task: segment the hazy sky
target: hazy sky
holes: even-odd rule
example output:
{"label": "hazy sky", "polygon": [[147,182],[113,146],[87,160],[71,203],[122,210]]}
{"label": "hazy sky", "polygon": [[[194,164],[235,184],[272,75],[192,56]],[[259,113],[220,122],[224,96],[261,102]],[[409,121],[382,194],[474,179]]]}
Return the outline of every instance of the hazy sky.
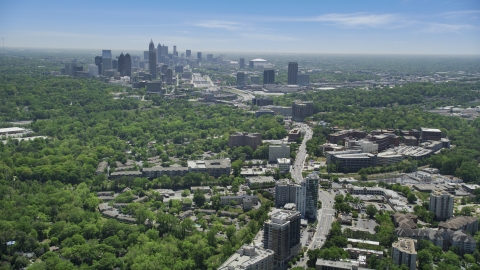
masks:
{"label": "hazy sky", "polygon": [[195,51],[227,51],[317,53],[469,54],[480,54],[480,0],[409,0],[400,1],[390,0],[378,1],[358,0],[346,1],[258,0],[254,1],[238,0],[209,1],[205,0],[187,1],[174,0],[162,1],[125,1],[81,0],[77,1],[29,0],[0,0],[0,37],[4,37],[5,47],[60,48],[131,50],[146,50],[151,37],[156,44],[161,43],[172,48],[174,44],[182,53],[186,48]]}

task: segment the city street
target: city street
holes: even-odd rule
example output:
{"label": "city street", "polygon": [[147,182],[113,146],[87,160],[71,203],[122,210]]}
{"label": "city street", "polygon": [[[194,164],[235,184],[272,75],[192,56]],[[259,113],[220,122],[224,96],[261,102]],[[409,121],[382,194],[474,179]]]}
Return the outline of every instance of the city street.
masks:
{"label": "city street", "polygon": [[293,179],[298,183],[302,181],[303,181],[302,171],[303,169],[305,160],[307,155],[306,150],[306,142],[312,138],[313,132],[306,124],[302,124],[301,128],[305,133],[303,141],[298,150],[296,158],[292,168],[291,169],[291,174]]}
{"label": "city street", "polygon": [[[327,236],[331,228],[331,224],[335,221],[335,211],[333,208],[334,202],[334,198],[328,191],[319,190],[319,200],[322,201],[322,208],[318,210],[318,222],[315,233],[312,238],[311,243],[307,246],[308,250],[313,249],[321,248],[325,242]],[[308,260],[308,256],[305,256],[304,260],[300,261],[294,266],[305,267]]]}

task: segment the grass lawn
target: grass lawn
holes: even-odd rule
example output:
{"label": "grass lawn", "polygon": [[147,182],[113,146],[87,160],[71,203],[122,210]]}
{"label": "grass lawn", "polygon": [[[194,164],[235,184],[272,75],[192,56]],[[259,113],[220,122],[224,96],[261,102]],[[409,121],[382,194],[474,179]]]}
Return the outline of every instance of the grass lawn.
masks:
{"label": "grass lawn", "polygon": [[429,199],[430,193],[422,192],[414,192],[414,193],[420,200],[424,201]]}

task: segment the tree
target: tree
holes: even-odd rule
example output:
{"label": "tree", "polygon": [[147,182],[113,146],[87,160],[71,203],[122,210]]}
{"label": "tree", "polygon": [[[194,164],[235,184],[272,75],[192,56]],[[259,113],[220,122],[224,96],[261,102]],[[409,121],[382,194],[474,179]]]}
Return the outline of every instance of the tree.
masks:
{"label": "tree", "polygon": [[205,195],[204,194],[201,190],[197,189],[198,190],[195,190],[193,198],[193,202],[195,203],[197,207],[200,207],[204,205],[206,201]]}
{"label": "tree", "polygon": [[190,194],[190,190],[186,189],[182,191],[181,196],[184,197],[188,197]]}
{"label": "tree", "polygon": [[409,203],[414,203],[416,200],[417,199],[414,193],[413,192],[409,192],[407,196],[407,199]]}
{"label": "tree", "polygon": [[420,268],[424,269],[426,266],[430,266],[430,265],[433,261],[433,257],[430,252],[426,249],[422,249],[424,250],[420,250],[417,254],[417,259],[419,263]]}
{"label": "tree", "polygon": [[376,214],[378,212],[377,208],[373,205],[368,205],[366,208],[366,214],[369,215],[370,218],[373,218]]}

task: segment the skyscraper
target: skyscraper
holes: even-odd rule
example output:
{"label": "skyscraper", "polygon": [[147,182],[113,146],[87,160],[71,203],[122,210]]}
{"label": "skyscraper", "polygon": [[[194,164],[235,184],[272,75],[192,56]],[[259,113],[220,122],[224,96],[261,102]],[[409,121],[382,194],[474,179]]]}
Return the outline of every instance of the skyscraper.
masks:
{"label": "skyscraper", "polygon": [[200,62],[202,59],[202,52],[197,52],[197,58]]}
{"label": "skyscraper", "polygon": [[96,56],[95,59],[95,64],[98,68],[98,72],[97,76],[98,75],[102,74],[102,56]]}
{"label": "skyscraper", "polygon": [[300,238],[300,213],[293,211],[280,210],[282,211],[277,212],[271,216],[271,220],[266,221],[264,225],[264,232],[263,245],[265,249],[269,249],[274,251],[274,269],[287,269],[289,260],[299,252],[301,247]]}
{"label": "skyscraper", "polygon": [[122,52],[119,57],[118,60],[118,64],[117,69],[120,73],[121,76],[124,76],[124,71],[125,57],[123,53],[124,52]]}
{"label": "skyscraper", "polygon": [[175,44],[173,47],[173,55],[178,56],[177,47]]}
{"label": "skyscraper", "polygon": [[149,51],[150,51],[155,49],[155,46],[152,39],[151,40],[149,44]]}
{"label": "skyscraper", "polygon": [[305,213],[305,217],[309,218],[310,219],[315,219],[317,218],[318,208],[318,194],[319,176],[316,174],[311,173],[313,174],[308,175],[305,180],[306,186]]}
{"label": "skyscraper", "polygon": [[430,194],[430,198],[429,211],[434,213],[437,220],[443,221],[453,216],[454,196],[449,193],[445,191],[436,190]]}
{"label": "skyscraper", "polygon": [[213,60],[213,54],[207,54],[207,60],[208,62],[212,62]]}
{"label": "skyscraper", "polygon": [[191,56],[191,50],[186,50],[186,58],[190,58]]}
{"label": "skyscraper", "polygon": [[151,42],[149,44],[149,69],[151,76],[151,80],[153,80],[157,78],[157,72],[156,68],[157,66],[157,61],[156,50],[152,39]]}
{"label": "skyscraper", "polygon": [[289,62],[288,67],[288,85],[297,85],[298,66],[298,63],[296,62]]}
{"label": "skyscraper", "polygon": [[111,50],[103,50],[102,53],[102,73],[106,72],[104,71],[112,69],[112,55]]}
{"label": "skyscraper", "polygon": [[168,46],[163,45],[162,48],[162,55],[166,57],[168,57]]}
{"label": "skyscraper", "polygon": [[237,87],[244,87],[246,84],[246,77],[244,72],[237,72]]}
{"label": "skyscraper", "polygon": [[239,63],[239,68],[243,69],[245,66],[245,58],[240,58]]}
{"label": "skyscraper", "polygon": [[124,76],[128,76],[131,77],[132,65],[132,61],[131,57],[129,53],[128,52],[125,56],[124,67]]}
{"label": "skyscraper", "polygon": [[165,80],[167,84],[172,85],[173,83],[173,73],[172,69],[167,69],[166,74],[165,73],[166,78]]}
{"label": "skyscraper", "polygon": [[274,84],[275,71],[272,69],[266,69],[264,70],[263,79],[263,84]]}
{"label": "skyscraper", "polygon": [[157,59],[158,63],[161,63],[161,59],[160,59],[163,54],[162,55],[163,51],[162,50],[162,46],[159,42],[157,45]]}

